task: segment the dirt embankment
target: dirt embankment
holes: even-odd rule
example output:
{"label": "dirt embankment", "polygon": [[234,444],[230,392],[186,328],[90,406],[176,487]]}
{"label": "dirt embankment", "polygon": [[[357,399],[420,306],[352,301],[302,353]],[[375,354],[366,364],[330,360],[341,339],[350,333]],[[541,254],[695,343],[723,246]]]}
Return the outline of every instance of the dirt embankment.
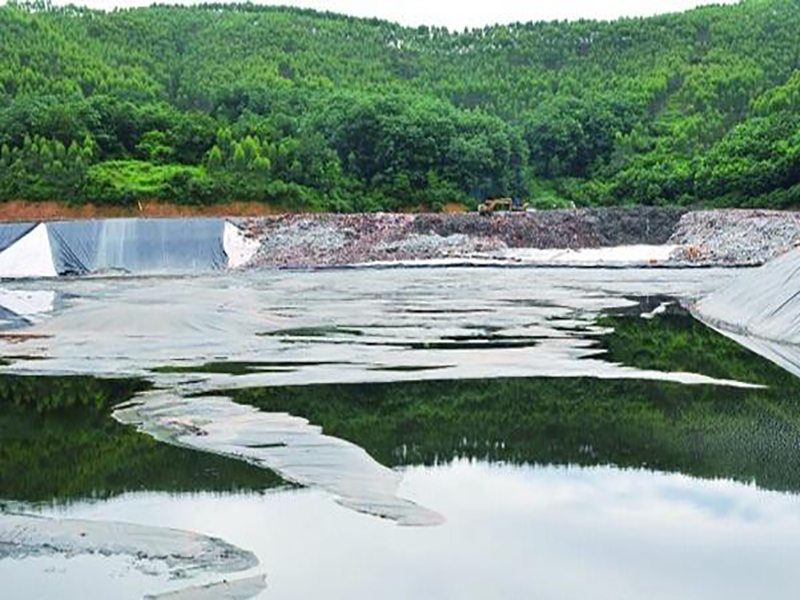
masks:
{"label": "dirt embankment", "polygon": [[490,217],[482,217],[474,213],[464,214],[422,214],[415,217],[411,226],[411,232],[418,234],[436,234],[444,237],[459,234],[489,238],[500,240],[510,248],[536,248],[541,249],[564,248],[588,248],[637,244],[664,244],[670,238],[686,210],[667,208],[639,207],[634,208],[578,209],[496,214]]}
{"label": "dirt embankment", "polygon": [[255,202],[239,202],[219,204],[207,206],[193,206],[179,205],[155,201],[146,201],[129,206],[111,206],[91,204],[73,205],[52,201],[33,202],[25,201],[9,201],[0,203],[0,222],[46,221],[60,220],[139,217],[160,218],[189,217],[219,217],[223,216],[240,217],[255,217],[280,214],[279,210],[267,204]]}
{"label": "dirt embankment", "polygon": [[[87,219],[144,217],[148,218],[205,217],[254,217],[271,216],[287,214],[282,208],[267,203],[250,201],[230,202],[200,206],[183,205],[153,200],[139,201],[135,205],[121,206],[112,206],[90,203],[78,205],[72,205],[56,201],[26,201],[19,200],[0,202],[0,222],[16,222]],[[458,203],[447,203],[444,208],[444,213],[465,213],[469,210],[465,205]],[[408,212],[419,212],[414,209]]]}

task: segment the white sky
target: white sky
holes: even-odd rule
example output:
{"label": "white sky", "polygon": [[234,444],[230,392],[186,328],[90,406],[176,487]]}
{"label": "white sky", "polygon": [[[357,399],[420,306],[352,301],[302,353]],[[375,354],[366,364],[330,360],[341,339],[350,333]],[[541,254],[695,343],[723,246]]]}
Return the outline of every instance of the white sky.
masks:
{"label": "white sky", "polygon": [[[646,16],[662,13],[686,10],[702,4],[734,4],[737,0],[612,0],[375,0],[255,0],[263,4],[281,5],[285,4],[364,17],[376,17],[414,26],[422,24],[444,26],[453,29],[462,29],[466,26],[477,27],[499,23],[504,24],[519,21],[590,18],[597,19],[611,19],[623,16]],[[111,8],[149,5],[154,0],[54,0],[58,4],[73,3],[94,8]],[[179,0],[161,0],[166,3],[191,3]]]}

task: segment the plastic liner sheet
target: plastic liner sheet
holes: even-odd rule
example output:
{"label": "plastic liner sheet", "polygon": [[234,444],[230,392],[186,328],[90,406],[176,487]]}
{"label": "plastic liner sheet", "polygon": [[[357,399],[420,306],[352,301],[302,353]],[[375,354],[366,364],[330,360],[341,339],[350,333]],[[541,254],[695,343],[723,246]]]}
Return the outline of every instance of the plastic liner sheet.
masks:
{"label": "plastic liner sheet", "polygon": [[0,252],[4,251],[30,232],[36,227],[36,223],[5,223],[0,225]]}
{"label": "plastic liner sheet", "polygon": [[62,222],[47,224],[56,270],[62,275],[96,273],[120,271],[130,273],[183,273],[221,269],[227,267],[227,258],[224,247],[224,219],[110,219],[108,220]]}
{"label": "plastic liner sheet", "polygon": [[710,325],[742,335],[748,335],[785,344],[800,344],[800,248],[768,263],[763,267],[743,274],[725,286],[701,300],[695,306],[695,314]]}
{"label": "plastic liner sheet", "polygon": [[42,223],[33,228],[7,248],[0,253],[0,278],[56,277],[57,273],[53,261],[52,250],[46,224]]}
{"label": "plastic liner sheet", "polygon": [[112,415],[120,422],[131,425],[163,442],[235,458],[275,471],[283,477],[300,485],[319,487],[336,496],[340,504],[360,512],[393,520],[399,524],[410,526],[429,526],[442,524],[441,515],[397,495],[402,475],[379,464],[363,449],[344,440],[323,434],[321,428],[311,424],[305,419],[282,413],[265,413],[251,407],[240,405],[225,397],[213,396],[185,398],[173,393],[156,391],[141,394],[136,401],[117,409]]}
{"label": "plastic liner sheet", "polygon": [[107,522],[73,519],[54,519],[32,515],[0,513],[0,559],[18,559],[30,557],[59,555],[69,558],[81,555],[126,556],[135,559],[139,568],[148,569],[148,563],[156,561],[164,563],[174,576],[192,572],[238,572],[254,568],[259,562],[254,554],[219,539],[188,531],[116,522]]}
{"label": "plastic liner sheet", "polygon": [[47,314],[53,311],[57,295],[55,291],[39,290],[18,290],[0,289],[0,330],[27,326],[37,322]]}
{"label": "plastic liner sheet", "polygon": [[247,600],[256,596],[266,589],[266,575],[260,575],[232,581],[225,580],[215,583],[202,586],[195,586],[178,591],[155,595],[146,595],[144,600]]}
{"label": "plastic liner sheet", "polygon": [[756,353],[796,376],[800,378],[800,346],[756,337],[747,335],[742,335],[717,327],[716,330],[743,346]]}

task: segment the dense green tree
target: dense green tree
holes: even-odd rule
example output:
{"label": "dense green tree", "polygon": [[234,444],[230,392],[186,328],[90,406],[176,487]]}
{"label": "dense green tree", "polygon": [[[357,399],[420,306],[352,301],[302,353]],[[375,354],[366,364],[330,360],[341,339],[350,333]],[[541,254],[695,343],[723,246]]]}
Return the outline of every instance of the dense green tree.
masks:
{"label": "dense green tree", "polygon": [[518,23],[453,32],[437,27],[406,28],[392,23],[298,9],[243,4],[148,8],[102,12],[41,2],[9,4],[0,8],[0,143],[3,147],[0,198],[130,201],[147,194],[193,202],[252,198],[298,208],[345,210],[438,206],[453,199],[471,204],[497,194],[527,197],[537,204],[693,204],[797,207],[800,94],[800,0],[742,0],[734,6],[709,6],[679,14],[604,22]]}

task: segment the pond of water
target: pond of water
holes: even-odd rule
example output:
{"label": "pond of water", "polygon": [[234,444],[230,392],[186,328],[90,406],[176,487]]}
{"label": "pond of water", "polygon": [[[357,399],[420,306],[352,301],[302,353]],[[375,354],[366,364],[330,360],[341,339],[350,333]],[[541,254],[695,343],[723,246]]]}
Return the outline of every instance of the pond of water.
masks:
{"label": "pond of water", "polygon": [[[372,599],[417,598],[793,598],[800,579],[795,567],[800,544],[800,380],[690,317],[686,306],[733,276],[725,271],[534,269],[325,270],[191,278],[107,279],[17,282],[9,290],[0,393],[0,583],[13,599],[187,597]],[[223,592],[186,588],[263,575],[267,584]],[[175,531],[200,535],[177,546]],[[214,555],[218,541],[233,548]]]}

